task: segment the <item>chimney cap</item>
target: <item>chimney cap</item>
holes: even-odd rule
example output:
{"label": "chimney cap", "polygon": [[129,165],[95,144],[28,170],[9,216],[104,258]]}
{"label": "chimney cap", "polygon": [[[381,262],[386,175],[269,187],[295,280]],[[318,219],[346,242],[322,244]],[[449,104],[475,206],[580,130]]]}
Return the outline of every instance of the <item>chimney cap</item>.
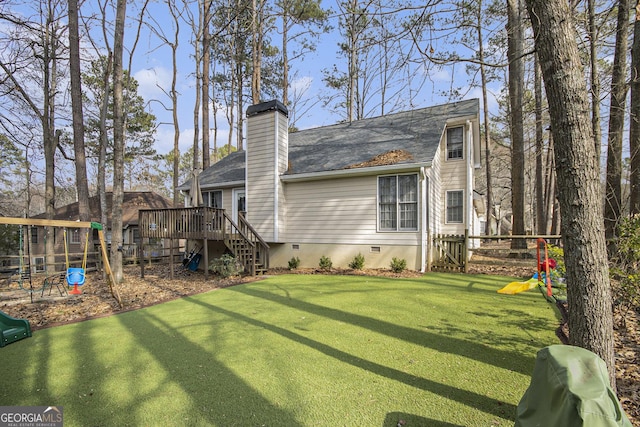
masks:
{"label": "chimney cap", "polygon": [[249,106],[246,111],[246,116],[251,117],[263,113],[270,111],[278,111],[282,113],[288,118],[288,111],[286,106],[281,102],[277,100],[272,100]]}

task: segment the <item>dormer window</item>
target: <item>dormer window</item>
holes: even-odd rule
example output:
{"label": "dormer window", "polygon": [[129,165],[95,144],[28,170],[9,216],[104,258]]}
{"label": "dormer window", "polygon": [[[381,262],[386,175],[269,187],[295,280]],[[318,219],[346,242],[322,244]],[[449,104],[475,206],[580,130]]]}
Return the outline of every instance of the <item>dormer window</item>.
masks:
{"label": "dormer window", "polygon": [[463,159],[463,148],[464,134],[462,125],[457,127],[448,128],[446,137],[447,141],[447,160],[458,159]]}

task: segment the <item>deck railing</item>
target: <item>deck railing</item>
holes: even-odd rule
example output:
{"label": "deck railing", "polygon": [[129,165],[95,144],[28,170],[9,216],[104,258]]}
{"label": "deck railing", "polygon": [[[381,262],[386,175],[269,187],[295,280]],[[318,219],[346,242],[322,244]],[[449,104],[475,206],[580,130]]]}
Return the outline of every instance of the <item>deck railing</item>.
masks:
{"label": "deck railing", "polygon": [[210,207],[194,207],[190,208],[139,210],[139,223],[140,237],[145,238],[201,239],[218,240],[224,240],[226,231],[225,229],[224,210]]}
{"label": "deck railing", "polygon": [[224,209],[205,207],[194,207],[188,208],[145,210],[139,210],[139,229],[141,238],[192,239],[201,239],[221,241],[239,258],[245,267],[247,272],[253,275],[256,274],[257,269],[264,270],[269,267],[269,246],[258,234],[241,214],[238,219],[238,225],[234,222]]}

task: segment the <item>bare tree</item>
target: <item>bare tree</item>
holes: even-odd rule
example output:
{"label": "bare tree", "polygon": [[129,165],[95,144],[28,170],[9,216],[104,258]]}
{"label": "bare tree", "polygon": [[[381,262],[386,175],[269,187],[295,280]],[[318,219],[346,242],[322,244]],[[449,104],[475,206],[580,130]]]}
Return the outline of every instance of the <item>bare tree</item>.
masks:
{"label": "bare tree", "polygon": [[543,235],[547,233],[547,210],[544,202],[545,186],[543,170],[544,170],[544,162],[543,153],[544,147],[542,107],[542,78],[540,74],[538,57],[535,55],[534,74],[535,115],[536,120],[535,127],[535,189],[536,211],[537,233]]}
{"label": "bare tree", "polygon": [[[524,21],[521,0],[507,0],[508,18],[508,41],[509,79],[508,84],[509,90],[510,120],[512,164],[511,170],[513,229],[513,235],[522,235],[526,234],[525,225],[525,186],[524,173],[525,169],[523,116],[524,84],[524,33],[523,29]],[[511,249],[519,249],[525,247],[526,241],[519,239],[512,239]]]}
{"label": "bare tree", "polygon": [[114,40],[113,70],[114,126],[113,132],[114,142],[114,170],[113,185],[112,218],[111,231],[112,235],[111,244],[111,264],[113,268],[114,278],[118,284],[123,281],[122,254],[123,236],[122,227],[122,207],[124,192],[124,158],[125,136],[125,119],[123,93],[124,86],[123,77],[124,30],[126,14],[126,0],[117,0]]}
{"label": "bare tree", "polygon": [[75,160],[77,196],[78,196],[79,218],[82,221],[91,221],[91,216],[89,206],[89,194],[87,178],[84,133],[81,72],[80,56],[79,35],[78,0],[68,0],[69,24],[70,77],[71,91],[73,136]]}
{"label": "bare tree", "polygon": [[526,0],[535,36],[536,51],[539,57],[549,105],[552,132],[554,137],[556,167],[562,220],[562,231],[567,272],[569,320],[569,338],[571,344],[593,351],[606,362],[612,386],[615,391],[615,367],[612,305],[605,240],[602,230],[603,214],[599,188],[600,184],[598,158],[593,141],[588,95],[576,40],[575,22],[566,0]]}
{"label": "bare tree", "polygon": [[202,93],[201,97],[202,115],[202,166],[204,170],[210,166],[209,119],[210,97],[209,91],[210,89],[210,64],[211,60],[210,41],[211,9],[211,0],[204,0],[202,13],[203,17],[202,32]]}
{"label": "bare tree", "polygon": [[635,214],[640,213],[640,1],[636,1],[635,10],[635,18],[633,26],[633,38],[631,68],[631,81],[630,85],[631,93],[631,103],[629,141],[630,149],[630,213]]}
{"label": "bare tree", "polygon": [[172,69],[172,77],[171,86],[168,92],[161,88],[171,101],[171,107],[169,108],[172,114],[172,121],[174,132],[173,144],[172,183],[172,190],[171,192],[174,206],[177,206],[179,202],[179,194],[175,189],[179,186],[180,170],[180,151],[179,146],[180,130],[178,114],[178,106],[179,94],[177,90],[177,79],[178,71],[177,54],[179,46],[180,37],[180,25],[182,12],[178,7],[176,0],[166,0],[167,7],[172,18],[172,34],[166,34],[165,29],[152,15],[149,19],[154,24],[149,26],[150,30],[161,40],[162,44],[167,46],[171,49]]}
{"label": "bare tree", "polygon": [[615,253],[616,248],[615,237],[619,219],[621,214],[622,192],[622,140],[624,128],[625,108],[627,91],[626,74],[626,63],[629,16],[629,0],[618,0],[618,14],[616,40],[612,74],[607,157],[605,202],[604,219],[605,230],[609,254]]}
{"label": "bare tree", "polygon": [[598,69],[597,44],[598,36],[598,31],[596,27],[595,6],[596,0],[587,0],[587,17],[588,23],[587,27],[590,53],[589,57],[590,63],[590,85],[592,112],[592,126],[596,151],[599,154],[601,150],[600,105],[600,79]]}
{"label": "bare tree", "polygon": [[[328,14],[321,6],[320,0],[280,0],[275,3],[282,21],[281,27],[282,31],[282,65],[283,69],[282,84],[282,100],[283,104],[289,106],[289,73],[292,61],[299,59],[304,56],[307,52],[315,50],[315,45],[313,39],[317,38],[320,31],[328,31],[329,29],[325,24],[327,20]],[[291,51],[290,45],[296,42],[299,47],[298,51]],[[294,33],[293,31],[296,26],[302,27],[302,30]],[[316,31],[314,27],[316,27],[320,30]]]}
{"label": "bare tree", "polygon": [[[8,40],[4,41],[6,54],[0,62],[0,67],[4,73],[1,80],[5,86],[4,95],[8,102],[13,102],[14,123],[5,123],[6,128],[16,129],[16,134],[21,132],[15,128],[17,122],[33,128],[33,123],[25,123],[25,116],[30,120],[34,120],[39,123],[45,166],[45,189],[44,200],[46,217],[52,219],[54,215],[56,195],[55,188],[55,155],[60,146],[61,130],[56,128],[57,113],[59,108],[59,83],[63,70],[59,62],[64,56],[64,47],[61,41],[66,28],[61,22],[61,18],[66,12],[59,1],[50,0],[39,3],[35,18],[31,21],[22,16],[2,15],[3,19],[11,28]],[[55,253],[54,240],[50,228],[46,228],[46,264],[49,269],[55,262]],[[33,82],[37,82],[36,86],[40,88],[39,93],[33,91]]]}

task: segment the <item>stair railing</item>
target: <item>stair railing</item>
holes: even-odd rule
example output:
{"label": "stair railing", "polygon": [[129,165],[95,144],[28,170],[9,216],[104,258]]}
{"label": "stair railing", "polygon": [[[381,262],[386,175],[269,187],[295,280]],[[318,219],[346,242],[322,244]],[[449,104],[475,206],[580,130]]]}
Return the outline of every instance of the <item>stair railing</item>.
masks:
{"label": "stair railing", "polygon": [[228,246],[240,260],[251,275],[256,275],[256,266],[260,266],[266,270],[269,266],[269,246],[246,220],[242,215],[237,216],[239,224],[236,224],[230,216],[225,211],[223,214],[227,225],[223,228],[230,231],[225,236],[225,242]]}

